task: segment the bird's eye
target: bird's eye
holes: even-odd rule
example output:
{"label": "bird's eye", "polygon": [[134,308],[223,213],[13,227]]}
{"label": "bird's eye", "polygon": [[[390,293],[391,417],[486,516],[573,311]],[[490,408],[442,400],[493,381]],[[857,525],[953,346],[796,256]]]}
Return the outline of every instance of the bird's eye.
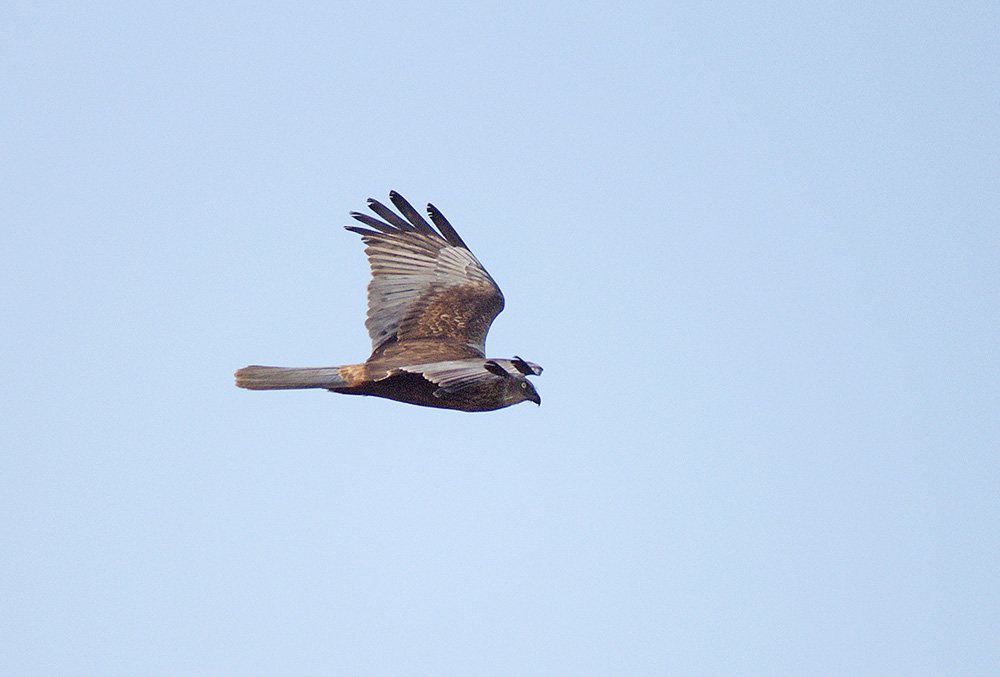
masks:
{"label": "bird's eye", "polygon": [[526,381],[521,383],[521,388],[524,389],[526,389],[527,385]]}

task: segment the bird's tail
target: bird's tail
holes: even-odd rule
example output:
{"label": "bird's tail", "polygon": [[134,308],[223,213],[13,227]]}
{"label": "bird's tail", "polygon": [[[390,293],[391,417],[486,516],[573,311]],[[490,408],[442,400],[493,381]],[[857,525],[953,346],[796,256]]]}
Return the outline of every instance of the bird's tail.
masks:
{"label": "bird's tail", "polygon": [[253,365],[238,370],[235,375],[237,387],[255,390],[325,388],[334,388],[348,386],[347,382],[340,374],[340,367],[304,368],[294,368],[259,366]]}

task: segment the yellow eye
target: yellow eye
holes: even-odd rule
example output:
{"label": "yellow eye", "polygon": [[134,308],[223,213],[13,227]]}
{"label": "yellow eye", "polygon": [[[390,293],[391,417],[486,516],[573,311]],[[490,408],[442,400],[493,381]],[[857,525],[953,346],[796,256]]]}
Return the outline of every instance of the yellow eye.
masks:
{"label": "yellow eye", "polygon": [[526,389],[527,385],[526,381],[521,383],[521,388],[524,389]]}

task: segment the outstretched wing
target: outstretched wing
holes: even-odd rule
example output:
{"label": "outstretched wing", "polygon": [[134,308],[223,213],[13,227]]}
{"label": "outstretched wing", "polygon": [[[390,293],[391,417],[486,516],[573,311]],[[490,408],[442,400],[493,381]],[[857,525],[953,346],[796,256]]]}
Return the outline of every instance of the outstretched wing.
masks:
{"label": "outstretched wing", "polygon": [[496,371],[491,371],[491,367],[498,368],[493,361],[481,359],[466,359],[405,366],[397,369],[396,372],[418,374],[438,386],[439,390],[436,394],[447,393],[453,393],[472,386],[497,383],[501,378]]}
{"label": "outstretched wing", "polygon": [[392,339],[402,343],[409,340],[434,339],[470,347],[485,356],[485,339],[492,321],[503,310],[504,300],[500,289],[441,213],[430,204],[427,210],[437,231],[404,199],[393,191],[389,198],[403,217],[377,201],[369,198],[368,207],[383,220],[353,211],[352,217],[369,227],[346,226],[348,230],[359,233],[365,243],[373,278],[368,286],[368,315],[366,323],[372,342],[373,352]]}

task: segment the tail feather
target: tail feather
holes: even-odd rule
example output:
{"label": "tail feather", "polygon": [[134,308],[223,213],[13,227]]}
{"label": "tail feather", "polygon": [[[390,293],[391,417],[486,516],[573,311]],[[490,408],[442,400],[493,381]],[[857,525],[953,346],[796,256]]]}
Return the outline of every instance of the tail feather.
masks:
{"label": "tail feather", "polygon": [[261,366],[253,365],[238,370],[235,375],[237,387],[255,390],[323,388],[334,388],[349,385],[340,375],[340,367],[306,368],[292,368]]}

